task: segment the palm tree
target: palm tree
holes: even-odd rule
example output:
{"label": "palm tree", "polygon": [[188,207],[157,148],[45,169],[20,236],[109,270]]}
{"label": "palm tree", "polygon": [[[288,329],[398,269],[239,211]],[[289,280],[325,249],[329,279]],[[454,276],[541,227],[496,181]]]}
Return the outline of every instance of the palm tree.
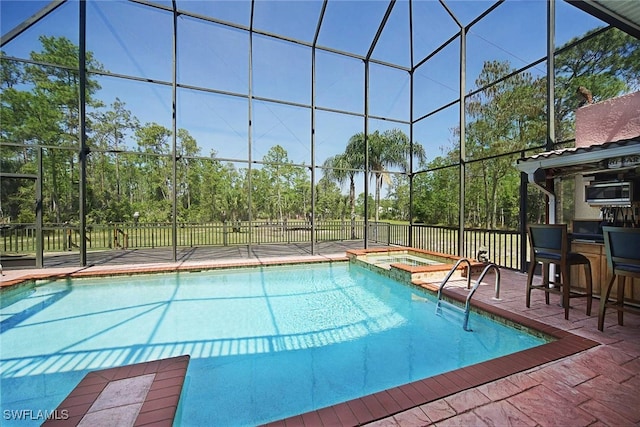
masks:
{"label": "palm tree", "polygon": [[355,228],[355,177],[359,166],[357,163],[357,158],[349,157],[348,153],[343,153],[327,158],[323,164],[323,169],[325,177],[330,180],[334,181],[341,185],[344,184],[347,179],[349,180],[349,197],[350,207],[351,229],[351,239],[356,239]]}
{"label": "palm tree", "polygon": [[[369,170],[371,174],[371,178],[375,177],[375,221],[379,220],[380,194],[384,180],[389,178],[385,169],[390,167],[399,166],[405,174],[409,172],[409,159],[411,155],[421,161],[426,157],[424,149],[420,143],[413,143],[413,148],[407,135],[399,129],[391,129],[382,133],[375,131],[367,137],[369,152]],[[355,175],[365,168],[365,135],[361,131],[350,138],[344,153],[328,158],[323,165],[325,176],[330,179],[342,184],[348,179],[350,186],[349,196],[352,222],[352,238],[355,238]]]}
{"label": "palm tree", "polygon": [[[379,218],[380,194],[384,181],[389,180],[387,168],[399,166],[405,174],[409,172],[409,159],[411,155],[420,160],[425,160],[425,149],[418,143],[413,143],[413,147],[407,135],[399,129],[390,129],[382,133],[376,131],[368,135],[368,161],[371,178],[375,177],[375,221],[377,222]],[[347,146],[345,153],[350,158],[354,160],[353,164],[360,168],[364,166],[365,139],[363,133],[358,133],[351,137]]]}

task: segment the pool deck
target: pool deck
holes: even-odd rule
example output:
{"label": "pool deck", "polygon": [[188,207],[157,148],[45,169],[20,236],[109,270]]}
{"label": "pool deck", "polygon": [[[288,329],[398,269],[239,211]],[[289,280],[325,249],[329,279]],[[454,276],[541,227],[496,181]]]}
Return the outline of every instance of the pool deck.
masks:
{"label": "pool deck", "polygon": [[[345,425],[396,426],[450,425],[605,426],[640,425],[640,408],[636,392],[640,387],[640,317],[625,313],[625,326],[617,326],[616,315],[612,310],[607,312],[604,333],[597,330],[597,299],[590,317],[585,314],[586,300],[573,300],[569,320],[565,320],[558,296],[551,295],[551,305],[545,305],[543,292],[533,293],[531,307],[525,308],[526,274],[503,269],[501,273],[500,300],[495,300],[494,279],[490,273],[474,295],[474,301],[525,324],[536,326],[560,338],[553,343],[542,346],[545,350],[533,349],[464,369],[425,380],[270,424],[274,426]],[[322,255],[310,255],[304,250],[283,255],[274,248],[260,256],[219,257],[210,255],[178,262],[152,262],[154,257],[145,257],[146,263],[122,262],[127,257],[120,257],[116,263],[111,262],[84,267],[44,264],[48,268],[27,270],[4,270],[2,278],[2,287],[31,278],[61,277],[103,274],[129,274],[150,271],[169,271],[238,266],[346,260],[345,251],[333,253],[324,251]],[[449,294],[452,298],[465,298],[467,281],[452,282]]]}

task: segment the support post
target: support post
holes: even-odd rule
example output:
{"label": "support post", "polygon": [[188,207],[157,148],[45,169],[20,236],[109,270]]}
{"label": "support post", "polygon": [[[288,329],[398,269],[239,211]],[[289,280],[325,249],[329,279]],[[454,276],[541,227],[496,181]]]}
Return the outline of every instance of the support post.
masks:
{"label": "support post", "polygon": [[86,0],[80,0],[79,5],[79,125],[78,129],[79,137],[79,222],[80,243],[79,241],[80,263],[81,266],[87,266],[86,225],[86,178],[87,158],[89,151],[86,142],[86,35]]}

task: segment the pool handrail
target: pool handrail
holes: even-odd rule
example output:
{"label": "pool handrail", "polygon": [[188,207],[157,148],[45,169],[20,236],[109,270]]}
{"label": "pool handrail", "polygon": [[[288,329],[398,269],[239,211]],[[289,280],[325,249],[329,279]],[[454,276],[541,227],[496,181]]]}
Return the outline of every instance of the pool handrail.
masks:
{"label": "pool handrail", "polygon": [[469,331],[468,324],[469,315],[470,311],[470,300],[482,281],[482,280],[489,270],[495,269],[495,275],[496,279],[495,290],[496,293],[494,299],[499,300],[500,276],[500,271],[497,265],[493,263],[489,263],[484,269],[481,274],[478,278],[473,288],[469,294],[466,299],[465,308],[465,315],[463,324],[463,328],[465,331]]}
{"label": "pool handrail", "polygon": [[493,263],[488,263],[477,280],[479,284],[482,280],[489,270],[494,269],[495,271],[495,295],[492,299],[496,300],[500,300],[500,268],[497,264]]}
{"label": "pool handrail", "polygon": [[[471,262],[466,258],[460,258],[454,265],[446,276],[441,283],[438,290],[436,308],[436,313],[439,313],[441,309],[442,297],[442,291],[444,287],[453,274],[457,269],[461,263],[465,262],[468,268],[467,273],[467,289],[470,289],[471,275]],[[465,319],[463,325],[464,330],[468,332],[467,325],[468,327],[469,304],[469,298],[468,296],[464,311]],[[448,303],[451,306],[462,311],[462,308],[452,304]],[[474,291],[477,286],[476,284]]]}
{"label": "pool handrail", "polygon": [[[466,331],[470,331],[468,325],[470,310],[470,303],[471,299],[478,288],[484,277],[491,269],[495,270],[495,295],[492,299],[499,300],[500,284],[500,268],[494,263],[488,263],[483,270],[467,297],[465,302],[463,328]],[[438,298],[436,306],[436,311],[440,310],[440,305],[442,301],[442,291],[445,285],[454,272],[462,262],[466,262],[468,266],[467,281],[467,289],[470,289],[471,275],[471,262],[466,258],[460,258],[442,282],[438,291]],[[457,307],[461,310],[463,308]]]}
{"label": "pool handrail", "polygon": [[447,275],[443,280],[440,285],[438,291],[438,300],[440,300],[442,291],[445,285],[462,262],[466,262],[468,268],[467,275],[467,289],[470,289],[471,277],[471,262],[466,258],[461,258],[456,262]]}

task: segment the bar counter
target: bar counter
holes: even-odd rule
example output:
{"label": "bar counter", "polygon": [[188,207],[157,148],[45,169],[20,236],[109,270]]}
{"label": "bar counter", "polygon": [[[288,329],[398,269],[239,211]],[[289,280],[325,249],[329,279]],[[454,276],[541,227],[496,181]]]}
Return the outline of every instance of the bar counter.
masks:
{"label": "bar counter", "polygon": [[[607,260],[606,251],[603,243],[574,240],[571,243],[571,251],[580,253],[586,256],[591,263],[593,291],[594,296],[600,297],[602,288],[606,286],[611,277],[611,272],[607,264]],[[633,286],[629,285],[632,279],[628,277],[625,289],[625,299],[632,303],[640,303],[640,278],[633,278]],[[581,285],[586,284],[584,269],[580,266],[573,266],[571,269],[572,282]],[[615,298],[617,287],[617,283],[612,287],[611,296]]]}

